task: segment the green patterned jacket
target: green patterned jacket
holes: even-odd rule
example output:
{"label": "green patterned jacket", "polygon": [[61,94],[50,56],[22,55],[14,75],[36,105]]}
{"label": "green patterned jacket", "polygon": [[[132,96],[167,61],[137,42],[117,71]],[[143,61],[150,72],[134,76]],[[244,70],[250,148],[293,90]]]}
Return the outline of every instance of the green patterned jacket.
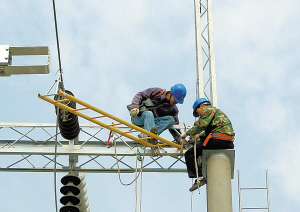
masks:
{"label": "green patterned jacket", "polygon": [[210,133],[216,132],[218,133],[222,133],[226,134],[230,136],[234,136],[235,135],[231,122],[227,116],[220,110],[213,106],[210,105],[204,108],[203,107],[203,111],[199,118],[199,120],[195,122],[193,127],[189,130],[187,131],[187,135],[190,136],[194,136],[199,133],[205,130],[205,136],[206,136]]}

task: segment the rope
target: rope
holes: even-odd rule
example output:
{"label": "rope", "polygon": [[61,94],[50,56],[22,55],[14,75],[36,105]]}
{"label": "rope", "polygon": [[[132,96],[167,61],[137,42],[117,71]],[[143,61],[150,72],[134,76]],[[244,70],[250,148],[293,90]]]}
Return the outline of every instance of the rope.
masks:
{"label": "rope", "polygon": [[197,142],[195,139],[194,146],[194,153],[195,165],[197,180],[196,179],[197,184],[199,193],[200,195],[200,190],[199,187],[200,189],[199,184],[200,184],[198,170],[198,166],[196,152],[196,148]]}
{"label": "rope", "polygon": [[[139,211],[141,212],[142,200],[142,173],[141,171],[140,178],[140,204],[139,202],[140,206]],[[137,212],[137,204],[138,200],[137,189],[137,179],[135,182],[135,195],[136,199],[135,212]],[[137,161],[139,160],[136,160],[136,171],[135,173],[137,177]]]}
{"label": "rope", "polygon": [[[182,140],[181,138],[180,144],[181,142],[180,155],[183,156],[183,149],[186,148],[186,144],[187,146],[186,141],[184,137]],[[183,121],[184,129],[185,134],[187,130],[187,129],[186,125]]]}
{"label": "rope", "polygon": [[151,148],[153,158],[155,156],[161,156],[160,152],[160,148],[161,149],[163,148],[156,146],[153,144]]}
{"label": "rope", "polygon": [[56,169],[57,159],[56,161],[57,153],[57,145],[58,141],[57,143],[58,127],[59,112],[59,108],[57,106],[58,110],[57,115],[56,128],[55,143],[55,147],[54,162],[54,184],[55,200],[55,204],[56,212],[58,212],[57,196],[57,173]]}
{"label": "rope", "polygon": [[[136,199],[135,206],[135,212],[137,212],[137,199],[138,201],[137,192],[137,181],[135,181],[135,201]],[[137,161],[139,160],[136,160],[136,165],[135,178],[137,175]]]}
{"label": "rope", "polygon": [[142,206],[142,174],[141,172],[140,186],[140,212],[143,210],[141,210]]}
{"label": "rope", "polygon": [[[141,212],[142,202],[142,173],[141,171],[140,178],[140,204],[139,202],[140,206],[139,211]],[[135,195],[136,199],[135,212],[137,212],[138,197],[137,192],[137,179],[135,182]],[[136,177],[137,175],[137,159],[136,161]]]}
{"label": "rope", "polygon": [[[193,192],[191,192],[191,212],[193,211]],[[193,178],[192,180],[192,186],[193,184]]]}
{"label": "rope", "polygon": [[140,176],[141,176],[141,180],[140,197],[140,212],[141,212],[142,200],[142,171],[143,165],[145,154],[145,150],[146,148],[144,146],[144,153],[141,162],[141,166],[140,170],[137,175],[137,165],[138,157],[136,157],[136,164],[135,179],[131,182],[127,184],[123,183],[121,179],[119,163],[117,156],[116,145],[116,139],[114,139],[115,153],[116,162],[118,169],[118,175],[120,183],[125,186],[129,186],[130,185],[134,182],[136,182],[135,187],[135,195],[136,199],[135,210],[137,212],[137,180],[139,177]]}
{"label": "rope", "polygon": [[133,181],[127,184],[123,183],[121,179],[120,171],[119,162],[117,157],[116,144],[116,139],[114,139],[115,153],[116,162],[118,169],[118,174],[120,183],[125,186],[129,186],[130,185],[137,180],[142,171],[143,164],[145,155],[145,147],[144,149],[143,160],[142,158],[141,166],[140,170],[138,174]]}

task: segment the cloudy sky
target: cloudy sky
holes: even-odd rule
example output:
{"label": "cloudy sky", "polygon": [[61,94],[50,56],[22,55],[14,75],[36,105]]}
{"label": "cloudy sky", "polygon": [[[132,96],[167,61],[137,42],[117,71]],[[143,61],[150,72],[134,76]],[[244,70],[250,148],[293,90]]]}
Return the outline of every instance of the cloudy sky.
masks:
{"label": "cloudy sky", "polygon": [[[300,103],[300,75],[298,70],[300,54],[299,33],[300,33],[299,0],[259,0],[213,1],[215,47],[218,95],[218,106],[231,118],[236,134],[235,148],[236,152],[235,170],[241,170],[242,187],[265,186],[265,169],[269,170],[271,211],[276,212],[286,211],[298,212],[300,208],[300,170],[298,161],[300,161],[300,128],[298,108]],[[182,83],[187,86],[188,93],[184,104],[179,106],[181,123],[193,124],[193,120],[191,107],[196,97],[196,75],[194,13],[194,1],[178,0],[110,0],[93,0],[87,1],[66,0],[56,1],[58,28],[65,89],[71,90],[78,98],[129,121],[128,113],[125,107],[136,93],[147,88],[156,86],[169,89],[174,83]],[[37,98],[37,93],[45,93],[57,77],[58,63],[53,14],[52,1],[22,0],[2,0],[0,44],[14,46],[36,46],[49,45],[51,52],[51,73],[47,75],[23,75],[0,78],[1,99],[0,122],[55,123],[55,115],[53,106]],[[53,180],[53,173],[11,173],[1,172],[2,185],[0,195],[1,211],[55,211]],[[195,191],[192,197],[188,189],[191,183],[186,174],[144,173],[143,178],[143,193],[142,211],[191,211],[191,198],[193,202],[193,211],[206,211],[205,187],[199,196]],[[121,185],[116,174],[86,174],[91,211],[135,211],[135,197],[134,186],[125,187]],[[242,199],[246,206],[254,206],[266,196],[253,193]],[[232,182],[234,212],[238,211],[237,176],[235,171],[235,178]],[[123,176],[125,181],[131,181],[134,176]]]}

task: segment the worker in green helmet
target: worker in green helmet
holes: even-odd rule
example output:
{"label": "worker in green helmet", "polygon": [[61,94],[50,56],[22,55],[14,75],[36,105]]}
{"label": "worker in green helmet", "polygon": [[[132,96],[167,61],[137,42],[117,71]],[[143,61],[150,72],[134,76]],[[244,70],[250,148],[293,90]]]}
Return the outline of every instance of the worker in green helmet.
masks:
{"label": "worker in green helmet", "polygon": [[[233,143],[235,134],[230,120],[222,111],[211,105],[211,104],[207,99],[203,98],[199,98],[194,102],[193,107],[193,117],[199,117],[198,121],[196,121],[191,129],[181,135],[181,142],[185,142],[185,138],[188,136],[190,137],[190,141],[196,142],[196,158],[202,155],[202,149],[233,149],[234,145]],[[206,179],[202,176],[202,166],[200,166],[196,174],[194,147],[192,147],[185,152],[185,159],[189,178],[197,178],[194,185],[190,188],[190,192],[195,190],[206,183]]]}

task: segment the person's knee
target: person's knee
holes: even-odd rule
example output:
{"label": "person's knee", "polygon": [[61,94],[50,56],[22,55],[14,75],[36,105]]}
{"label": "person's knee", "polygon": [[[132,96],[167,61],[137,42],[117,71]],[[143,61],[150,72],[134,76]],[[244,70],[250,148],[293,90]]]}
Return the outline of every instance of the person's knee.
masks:
{"label": "person's knee", "polygon": [[154,118],[154,116],[152,112],[150,111],[144,111],[141,116],[147,118]]}
{"label": "person's knee", "polygon": [[166,128],[168,128],[172,127],[175,123],[175,121],[173,116],[166,116],[165,115],[164,120],[168,122],[168,127]]}
{"label": "person's knee", "polygon": [[172,127],[175,123],[175,121],[174,117],[170,116],[170,121],[169,119],[170,123],[171,125],[172,123]]}

